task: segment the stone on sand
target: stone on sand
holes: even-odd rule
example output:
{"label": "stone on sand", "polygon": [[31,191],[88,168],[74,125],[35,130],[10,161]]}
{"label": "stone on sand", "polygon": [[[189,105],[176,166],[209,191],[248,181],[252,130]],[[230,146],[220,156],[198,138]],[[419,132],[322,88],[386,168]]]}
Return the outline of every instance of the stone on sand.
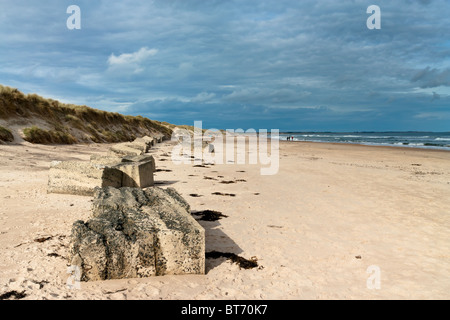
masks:
{"label": "stone on sand", "polygon": [[154,180],[153,176],[155,169],[155,161],[153,157],[149,155],[132,155],[121,157],[114,155],[101,156],[99,155],[92,155],[90,162],[78,161],[52,162],[49,173],[48,188],[48,193],[56,193],[82,195],[89,196],[93,195],[95,187],[104,187],[108,186],[117,187],[135,187],[144,188],[154,185]]}
{"label": "stone on sand", "polygon": [[131,142],[126,142],[120,143],[115,145],[110,148],[110,154],[114,155],[114,154],[122,156],[127,155],[141,155],[147,153],[154,144],[154,141],[158,142],[162,142],[162,136],[157,135],[155,138],[151,137],[145,136],[141,138],[137,138]]}
{"label": "stone on sand", "polygon": [[88,196],[93,195],[95,187],[108,187],[106,186],[118,187],[122,187],[123,173],[119,169],[93,163],[80,161],[53,161],[50,166],[48,184],[48,193],[70,194]]}
{"label": "stone on sand", "polygon": [[142,149],[138,149],[134,147],[131,143],[120,143],[111,147],[110,150],[109,155],[117,155],[121,156],[134,155],[141,155],[145,153]]}
{"label": "stone on sand", "polygon": [[155,159],[151,156],[128,156],[123,158],[121,163],[113,167],[119,170],[123,173],[122,180],[122,187],[136,187],[145,188],[153,185],[154,183],[153,174],[155,170]]}
{"label": "stone on sand", "polygon": [[172,188],[163,189],[156,187],[144,189],[123,187],[119,189],[110,187],[96,189],[92,209],[92,215],[87,222],[77,221],[73,224],[70,247],[69,262],[81,268],[81,281],[90,281],[110,279],[135,278],[163,275],[196,274],[205,274],[205,231],[190,214],[189,204]]}

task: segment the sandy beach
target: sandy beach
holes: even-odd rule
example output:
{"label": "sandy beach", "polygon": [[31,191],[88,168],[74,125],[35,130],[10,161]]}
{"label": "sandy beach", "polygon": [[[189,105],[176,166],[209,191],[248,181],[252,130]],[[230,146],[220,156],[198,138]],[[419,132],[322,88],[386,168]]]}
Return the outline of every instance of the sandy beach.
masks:
{"label": "sandy beach", "polygon": [[[242,269],[224,258],[206,259],[206,275],[165,276],[135,279],[82,282],[80,289],[67,289],[67,251],[71,227],[74,221],[87,219],[90,213],[91,197],[47,193],[48,171],[52,160],[88,160],[92,154],[104,154],[111,145],[101,144],[60,146],[31,144],[26,142],[14,145],[0,145],[0,294],[13,290],[26,293],[25,299],[186,299],[190,300],[241,299],[450,299],[450,152],[420,149],[280,141],[278,174],[260,175],[260,165],[227,163],[197,167],[192,164],[175,165],[169,157],[175,143],[168,141],[157,145],[150,152],[156,160],[155,182],[158,187],[173,187],[189,202],[192,211],[214,210],[228,216],[216,221],[198,221],[206,230],[206,251],[231,252],[247,259],[257,259],[258,268]],[[376,275],[379,282],[372,282]]]}

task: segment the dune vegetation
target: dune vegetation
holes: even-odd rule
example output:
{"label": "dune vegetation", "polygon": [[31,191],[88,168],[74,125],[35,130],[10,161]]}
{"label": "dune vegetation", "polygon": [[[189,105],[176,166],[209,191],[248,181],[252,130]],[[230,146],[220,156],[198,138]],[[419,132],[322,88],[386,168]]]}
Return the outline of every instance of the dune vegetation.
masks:
{"label": "dune vegetation", "polygon": [[12,142],[14,139],[14,137],[11,131],[8,129],[1,126],[0,127],[0,141],[3,142]]}
{"label": "dune vegetation", "polygon": [[[150,136],[160,134],[170,137],[172,130],[168,125],[140,116],[132,116],[100,110],[89,107],[62,103],[52,99],[44,98],[36,94],[25,94],[14,88],[0,85],[0,119],[5,123],[11,123],[20,126],[19,132],[23,139],[32,143],[49,144],[66,144],[95,142],[96,143],[113,143],[133,140],[138,137],[146,135]],[[0,131],[0,140],[5,141],[12,141],[11,136],[15,139],[10,130],[2,127]]]}

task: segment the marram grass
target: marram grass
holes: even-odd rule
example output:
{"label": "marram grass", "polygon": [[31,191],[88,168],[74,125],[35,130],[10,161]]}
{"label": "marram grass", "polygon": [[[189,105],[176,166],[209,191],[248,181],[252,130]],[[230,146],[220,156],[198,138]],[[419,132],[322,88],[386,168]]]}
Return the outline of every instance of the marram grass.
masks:
{"label": "marram grass", "polygon": [[[0,119],[8,120],[18,119],[30,125],[23,129],[23,134],[26,140],[33,143],[50,144],[69,144],[83,142],[114,143],[133,140],[137,137],[159,133],[170,136],[173,131],[170,127],[158,121],[151,120],[140,116],[133,116],[99,110],[86,106],[67,104],[51,99],[44,98],[36,94],[25,94],[14,88],[0,85]],[[42,119],[49,129],[40,128],[36,123],[42,123]]]}

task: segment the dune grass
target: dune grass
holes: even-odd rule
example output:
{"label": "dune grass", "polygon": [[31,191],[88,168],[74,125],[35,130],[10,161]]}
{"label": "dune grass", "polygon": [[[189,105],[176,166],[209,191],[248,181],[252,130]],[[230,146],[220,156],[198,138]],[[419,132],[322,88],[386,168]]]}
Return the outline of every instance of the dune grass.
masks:
{"label": "dune grass", "polygon": [[66,131],[60,130],[45,130],[35,126],[31,126],[33,127],[23,129],[24,136],[24,140],[32,143],[47,144],[73,144],[77,142],[77,141],[71,134]]}
{"label": "dune grass", "polygon": [[0,141],[5,142],[12,142],[14,139],[14,137],[11,131],[8,129],[1,126],[0,127]]}
{"label": "dune grass", "polygon": [[[22,120],[27,121],[32,125],[23,131],[26,140],[33,143],[40,143],[44,144],[55,143],[65,144],[82,142],[113,143],[133,140],[137,137],[161,133],[168,137],[172,134],[172,129],[158,121],[151,120],[140,116],[123,115],[118,113],[109,112],[88,107],[70,104],[64,104],[56,100],[44,98],[36,94],[25,94],[14,88],[0,85],[0,118],[7,120],[20,118]],[[38,127],[32,122],[37,118],[45,121],[52,129],[46,130]],[[80,137],[80,130],[85,138]]]}

